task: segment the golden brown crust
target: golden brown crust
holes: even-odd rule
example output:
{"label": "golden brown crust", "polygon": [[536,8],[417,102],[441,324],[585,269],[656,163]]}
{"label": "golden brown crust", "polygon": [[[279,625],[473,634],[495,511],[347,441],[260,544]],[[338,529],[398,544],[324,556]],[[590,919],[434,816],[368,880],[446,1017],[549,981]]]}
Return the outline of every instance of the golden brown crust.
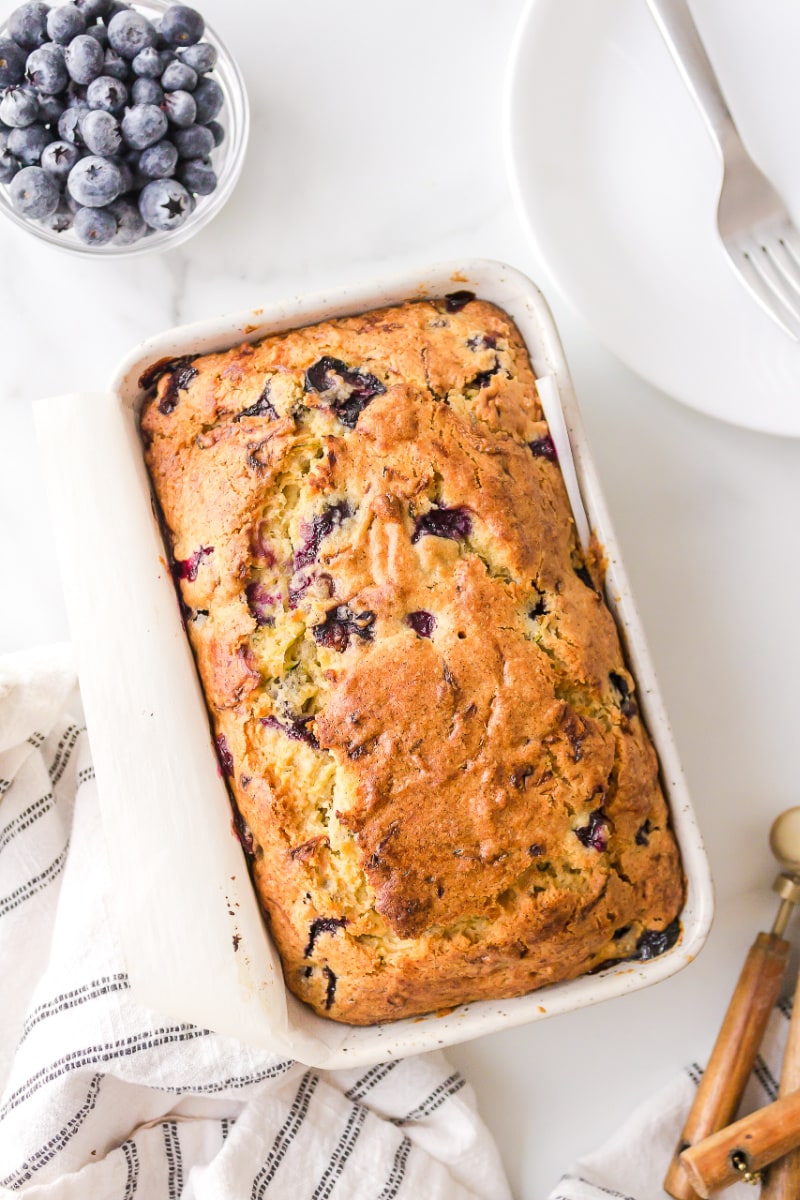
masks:
{"label": "golden brown crust", "polygon": [[288,987],[323,1015],[358,1025],[425,1012],[480,998],[518,995],[618,959],[657,953],[676,936],[684,884],[651,746],[640,717],[613,620],[601,597],[599,556],[580,549],[524,345],[513,323],[495,306],[475,300],[462,304],[420,301],[317,325],[177,365],[161,377],[141,416],[147,461],[168,532],[192,641],[230,788],[248,831],[254,880],[281,954]]}

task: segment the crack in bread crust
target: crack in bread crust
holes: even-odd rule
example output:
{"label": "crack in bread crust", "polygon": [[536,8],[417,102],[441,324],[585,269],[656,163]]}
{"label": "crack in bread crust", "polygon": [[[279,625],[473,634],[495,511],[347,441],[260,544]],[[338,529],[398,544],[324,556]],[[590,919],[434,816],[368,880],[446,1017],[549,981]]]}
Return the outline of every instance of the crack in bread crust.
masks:
{"label": "crack in bread crust", "polygon": [[227,781],[243,824],[254,882],[280,952],[288,987],[323,1015],[357,1025],[418,1014],[481,998],[514,996],[668,944],[676,934],[685,885],[652,750],[613,619],[602,598],[600,547],[581,551],[524,345],[510,318],[488,302],[462,300],[454,310],[445,302],[416,301],[277,335],[181,365],[179,387],[165,369],[142,410],[143,444]]}

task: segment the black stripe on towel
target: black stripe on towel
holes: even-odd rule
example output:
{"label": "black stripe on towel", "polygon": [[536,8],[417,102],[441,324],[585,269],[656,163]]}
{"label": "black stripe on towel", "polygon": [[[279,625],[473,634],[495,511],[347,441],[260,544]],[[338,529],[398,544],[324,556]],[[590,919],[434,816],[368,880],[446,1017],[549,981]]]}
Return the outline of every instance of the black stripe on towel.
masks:
{"label": "black stripe on towel", "polygon": [[183,1176],[182,1159],[177,1120],[168,1122],[162,1122],[162,1126],[168,1170],[168,1194],[169,1200],[179,1200],[183,1189]]}
{"label": "black stripe on towel", "polygon": [[53,761],[49,769],[51,781],[54,786],[61,778],[69,762],[80,734],[84,732],[84,728],[70,724],[64,731],[59,741]]}
{"label": "black stripe on towel", "polygon": [[61,872],[65,864],[69,844],[69,840],[56,859],[42,872],[17,888],[7,896],[0,900],[0,917],[6,915],[46,888]]}
{"label": "black stripe on towel", "polygon": [[293,1061],[288,1060],[280,1062],[262,1070],[248,1075],[228,1077],[224,1080],[219,1080],[206,1084],[198,1084],[194,1082],[188,1085],[168,1086],[162,1086],[159,1090],[176,1094],[182,1094],[187,1091],[197,1094],[212,1094],[224,1091],[228,1088],[239,1088],[268,1079],[272,1079],[284,1074],[296,1065]]}
{"label": "black stripe on towel", "polygon": [[101,996],[120,991],[128,990],[130,986],[127,975],[123,972],[101,977],[82,986],[60,994],[36,1007],[26,1019],[19,1041],[20,1045],[35,1026],[50,1017],[79,1006]]}
{"label": "black stripe on towel", "polygon": [[0,833],[0,852],[18,835],[35,823],[38,819],[46,814],[53,807],[54,799],[52,791],[44,795],[30,805],[6,825]]}
{"label": "black stripe on towel", "polygon": [[330,1161],[313,1194],[312,1200],[327,1200],[336,1185],[357,1142],[369,1111],[360,1105],[353,1105],[344,1130],[331,1157]]}
{"label": "black stripe on towel", "polygon": [[393,1200],[397,1195],[404,1178],[408,1159],[412,1146],[410,1139],[404,1135],[397,1149],[390,1174],[377,1200]]}
{"label": "black stripe on towel", "polygon": [[429,1116],[450,1098],[465,1086],[466,1080],[455,1071],[446,1079],[416,1108],[412,1110],[403,1118],[393,1118],[392,1123],[400,1125],[421,1120]]}
{"label": "black stripe on towel", "polygon": [[185,1024],[145,1032],[112,1042],[100,1044],[73,1051],[47,1066],[43,1067],[10,1095],[0,1110],[0,1121],[11,1111],[26,1101],[42,1087],[62,1076],[91,1065],[113,1061],[165,1045],[185,1042],[209,1035],[209,1031]]}
{"label": "black stripe on towel", "polygon": [[123,1152],[125,1156],[128,1168],[124,1195],[122,1200],[130,1200],[136,1192],[138,1187],[139,1167],[139,1161],[138,1152],[135,1141],[131,1139],[121,1144],[120,1148]]}
{"label": "black stripe on towel", "polygon": [[392,1061],[374,1066],[360,1079],[356,1081],[344,1095],[348,1100],[357,1101],[361,1100],[365,1094],[383,1080],[393,1070],[399,1065],[399,1060]]}
{"label": "black stripe on towel", "polygon": [[763,1057],[759,1054],[756,1059],[753,1069],[753,1074],[756,1079],[766,1094],[769,1101],[775,1101],[778,1097],[779,1084]]}
{"label": "black stripe on towel", "polygon": [[251,1200],[262,1200],[267,1188],[272,1181],[291,1144],[301,1127],[306,1117],[311,1099],[319,1082],[319,1076],[308,1071],[302,1078],[286,1120],[276,1136],[271,1149],[261,1169],[253,1182],[251,1193]]}
{"label": "black stripe on towel", "polygon": [[62,1129],[38,1150],[22,1163],[13,1174],[0,1181],[0,1186],[16,1190],[33,1177],[34,1172],[38,1171],[58,1154],[78,1131],[95,1107],[103,1076],[97,1073],[91,1081],[86,1098],[81,1106]]}

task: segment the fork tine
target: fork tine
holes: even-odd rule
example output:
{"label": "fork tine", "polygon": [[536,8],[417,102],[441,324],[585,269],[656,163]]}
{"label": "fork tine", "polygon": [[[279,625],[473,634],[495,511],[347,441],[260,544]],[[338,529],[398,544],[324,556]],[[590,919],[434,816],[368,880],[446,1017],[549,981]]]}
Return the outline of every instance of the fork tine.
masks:
{"label": "fork tine", "polygon": [[731,261],[754,296],[769,315],[795,340],[800,340],[800,297],[795,298],[793,303],[782,276],[766,253],[755,240],[749,239],[735,248],[728,247],[733,252]]}
{"label": "fork tine", "polygon": [[775,252],[776,260],[785,276],[795,289],[800,293],[800,239],[795,228],[791,225],[786,225],[778,234]]}
{"label": "fork tine", "polygon": [[780,240],[800,268],[800,233],[797,229],[791,222],[787,222],[782,229],[780,235]]}
{"label": "fork tine", "polygon": [[793,318],[800,322],[800,293],[795,293],[788,283],[784,273],[777,264],[771,239],[749,237],[743,243],[744,252],[755,270],[762,278],[775,297],[789,312]]}
{"label": "fork tine", "polygon": [[800,321],[800,282],[797,270],[785,247],[778,242],[767,241],[762,247],[762,266],[774,283],[776,294]]}

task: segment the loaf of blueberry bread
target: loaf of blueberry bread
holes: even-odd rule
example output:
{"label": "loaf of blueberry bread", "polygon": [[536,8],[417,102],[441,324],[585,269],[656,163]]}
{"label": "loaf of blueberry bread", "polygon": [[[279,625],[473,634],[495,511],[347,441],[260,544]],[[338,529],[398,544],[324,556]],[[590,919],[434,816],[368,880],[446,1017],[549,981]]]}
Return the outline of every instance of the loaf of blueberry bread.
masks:
{"label": "loaf of blueberry bread", "polygon": [[685,885],[652,750],[613,619],[602,596],[602,554],[580,547],[525,346],[509,317],[466,291],[309,326],[223,352],[156,366],[140,419],[145,452],[217,745],[254,882],[291,991],[327,1018],[360,1025],[440,1010],[475,999],[511,997],[624,960],[644,960],[669,948],[677,938]]}

